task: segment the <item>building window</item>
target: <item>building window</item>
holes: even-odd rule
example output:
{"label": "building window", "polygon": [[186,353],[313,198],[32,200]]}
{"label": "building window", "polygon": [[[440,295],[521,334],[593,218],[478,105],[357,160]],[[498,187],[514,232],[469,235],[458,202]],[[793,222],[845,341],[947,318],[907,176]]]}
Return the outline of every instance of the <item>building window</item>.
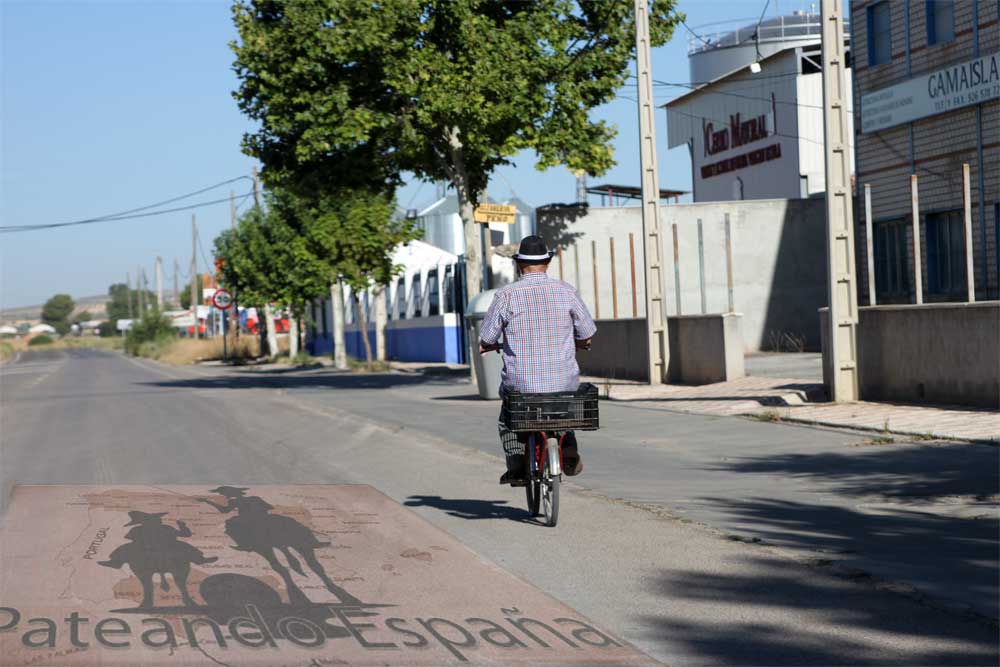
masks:
{"label": "building window", "polygon": [[439,283],[437,270],[432,270],[428,272],[428,284],[429,316],[435,316],[440,314],[440,304]]}
{"label": "building window", "polygon": [[954,0],[926,0],[926,18],[928,45],[950,42],[954,39],[954,16],[955,4]]}
{"label": "building window", "polygon": [[964,297],[966,290],[965,265],[964,228],[961,210],[930,214],[926,216],[927,272],[928,293],[932,295],[951,297],[957,296]]}
{"label": "building window", "polygon": [[421,274],[414,274],[411,284],[411,295],[410,299],[413,305],[413,317],[418,318],[423,316],[422,309],[423,288]]}
{"label": "building window", "polygon": [[875,222],[873,233],[874,237],[874,257],[877,299],[879,303],[904,303],[909,301],[909,285],[907,265],[906,227],[904,220]]}
{"label": "building window", "polygon": [[397,302],[396,313],[397,311],[397,318],[402,320],[407,318],[407,297],[405,287],[405,279],[401,277],[398,279],[396,292]]}
{"label": "building window", "polygon": [[891,51],[891,33],[890,4],[887,0],[867,7],[868,49],[868,64],[872,66],[890,62],[892,58]]}

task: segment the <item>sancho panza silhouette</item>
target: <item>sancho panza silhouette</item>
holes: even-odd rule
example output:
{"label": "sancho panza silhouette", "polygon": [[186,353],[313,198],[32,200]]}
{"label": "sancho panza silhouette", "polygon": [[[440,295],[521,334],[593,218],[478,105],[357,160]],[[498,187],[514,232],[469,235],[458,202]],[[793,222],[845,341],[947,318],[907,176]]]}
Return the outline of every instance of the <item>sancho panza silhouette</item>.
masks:
{"label": "sancho panza silhouette", "polygon": [[256,553],[266,559],[271,568],[280,575],[286,586],[290,603],[297,604],[310,602],[295,583],[286,567],[280,561],[274,551],[282,552],[292,570],[301,575],[305,574],[297,558],[292,554],[293,549],[322,581],[326,588],[345,604],[361,604],[359,600],[334,583],[316,557],[315,550],[331,543],[319,541],[311,530],[291,517],[269,513],[275,508],[258,496],[246,496],[247,487],[220,486],[209,491],[224,496],[228,502],[223,506],[207,498],[198,498],[223,513],[237,512],[236,516],[225,520],[225,532],[235,543],[234,549]]}
{"label": "sancho panza silhouette", "polygon": [[152,608],[154,604],[154,575],[160,573],[161,588],[165,591],[170,590],[165,575],[171,573],[185,605],[196,606],[187,590],[187,580],[192,564],[205,564],[215,562],[218,557],[207,557],[198,549],[178,538],[191,537],[192,533],[185,523],[179,520],[176,528],[164,524],[161,519],[166,513],[147,513],[139,511],[129,511],[130,521],[124,527],[135,526],[125,535],[129,542],[118,547],[112,552],[107,560],[99,561],[100,565],[113,568],[120,568],[127,563],[140,582],[143,590],[142,608]]}

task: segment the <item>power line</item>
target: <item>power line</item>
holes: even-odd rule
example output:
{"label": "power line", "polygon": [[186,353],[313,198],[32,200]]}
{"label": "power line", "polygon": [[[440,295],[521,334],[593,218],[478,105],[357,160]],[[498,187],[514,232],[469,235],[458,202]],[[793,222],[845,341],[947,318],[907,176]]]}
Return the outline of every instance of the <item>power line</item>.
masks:
{"label": "power line", "polygon": [[680,22],[685,29],[694,37],[700,41],[707,46],[711,47],[715,47],[715,44],[707,40],[688,26],[685,21],[681,20]]}
{"label": "power line", "polygon": [[[765,101],[770,103],[772,100],[768,98],[744,95],[735,92],[712,90],[699,91],[710,95],[723,95],[741,98],[751,100]],[[815,105],[775,99],[775,104],[783,104],[802,108],[823,109],[823,105]],[[682,87],[693,89],[699,88],[692,84],[663,82],[654,80],[654,83],[665,86]]]}
{"label": "power line", "polygon": [[207,258],[202,241],[200,235],[200,230],[196,231],[197,244],[199,252],[208,272],[212,273],[214,269],[213,265]]}
{"label": "power line", "polygon": [[[56,223],[52,226],[67,226],[73,224],[80,224],[120,218],[135,213],[155,208],[178,201],[189,198],[231,183],[244,179],[251,178],[247,176],[239,176],[198,190],[155,203],[132,209],[67,223]],[[30,227],[25,224],[20,226],[14,226],[0,227],[0,229],[6,229],[10,227]]]}
{"label": "power line", "polygon": [[[0,233],[10,233],[67,227],[107,222],[129,220],[150,217],[194,209],[230,201],[228,197],[222,199],[212,200],[186,206],[145,213],[140,213],[132,215],[118,214],[69,222],[32,225],[22,225],[0,226]],[[144,210],[153,206],[151,205],[133,210]],[[243,198],[250,197],[252,192],[241,196]]]}
{"label": "power line", "polygon": [[[724,125],[728,123],[726,121],[696,114],[689,113],[671,108],[670,113],[676,113],[693,118],[701,120],[706,120]],[[770,134],[774,136],[778,136],[787,138],[798,139],[822,146],[825,146],[825,142],[812,139],[795,134],[785,134],[778,132],[771,132]],[[851,146],[853,149],[853,144]]]}

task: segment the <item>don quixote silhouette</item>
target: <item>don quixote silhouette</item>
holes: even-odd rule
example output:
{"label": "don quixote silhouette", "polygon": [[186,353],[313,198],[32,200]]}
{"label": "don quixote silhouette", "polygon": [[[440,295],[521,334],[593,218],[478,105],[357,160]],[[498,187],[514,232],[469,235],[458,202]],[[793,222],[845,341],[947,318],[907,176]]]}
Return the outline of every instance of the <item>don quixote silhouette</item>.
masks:
{"label": "don quixote silhouette", "polygon": [[[263,558],[284,583],[288,602],[283,602],[279,593],[261,579],[232,572],[213,573],[202,580],[197,590],[205,604],[198,604],[191,598],[187,586],[191,566],[213,563],[221,559],[206,556],[196,547],[182,540],[193,535],[184,521],[177,520],[176,528],[163,522],[166,513],[128,512],[130,530],[126,535],[127,542],[117,547],[100,565],[117,569],[127,564],[142,586],[142,601],[137,608],[116,610],[121,613],[140,613],[199,614],[223,622],[245,612],[249,604],[267,619],[279,619],[291,612],[316,621],[329,637],[345,635],[347,631],[324,621],[332,617],[334,608],[351,608],[352,614],[373,615],[362,610],[386,605],[365,603],[334,583],[316,556],[316,550],[329,546],[329,542],[319,540],[311,529],[291,517],[273,513],[274,507],[261,497],[248,495],[245,487],[220,486],[209,491],[226,499],[224,504],[207,497],[195,498],[224,514],[236,513],[225,521],[225,533],[233,542],[231,548],[237,551],[253,553]],[[302,561],[337,599],[337,603],[311,601],[296,583],[290,572],[307,577]],[[170,590],[166,574],[171,576],[181,596],[182,606],[155,605],[156,574],[163,592]]]}

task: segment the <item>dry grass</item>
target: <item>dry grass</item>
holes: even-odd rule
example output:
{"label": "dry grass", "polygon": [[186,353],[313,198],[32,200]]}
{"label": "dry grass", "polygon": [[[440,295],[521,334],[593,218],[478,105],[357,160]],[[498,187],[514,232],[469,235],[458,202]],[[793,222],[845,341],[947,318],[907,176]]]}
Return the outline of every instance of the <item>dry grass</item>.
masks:
{"label": "dry grass", "polygon": [[[207,339],[180,338],[173,341],[157,356],[157,360],[170,364],[179,365],[194,364],[202,361],[219,360],[223,359],[223,341],[221,337]],[[237,341],[231,336],[227,341],[227,352],[229,360],[243,361],[255,358],[259,355],[259,341],[257,337],[243,335]]]}
{"label": "dry grass", "polygon": [[[63,338],[54,338],[51,343],[37,346],[31,349],[40,350],[82,348],[91,348],[109,350],[119,350],[123,348],[123,339],[119,337],[104,338],[93,336],[86,336],[78,337],[68,336]],[[15,352],[29,349],[28,341],[37,336],[20,336],[22,337],[4,339],[4,344],[9,344]]]}

